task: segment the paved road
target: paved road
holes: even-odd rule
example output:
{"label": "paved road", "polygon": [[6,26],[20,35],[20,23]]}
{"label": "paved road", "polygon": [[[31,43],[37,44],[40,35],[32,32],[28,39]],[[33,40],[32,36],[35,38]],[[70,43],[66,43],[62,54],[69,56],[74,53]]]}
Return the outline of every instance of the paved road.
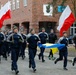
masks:
{"label": "paved road", "polygon": [[[47,62],[43,63],[40,61],[39,62],[37,55],[35,59],[36,59],[37,68],[37,72],[35,73],[32,72],[32,69],[29,69],[28,66],[28,54],[26,54],[26,56],[25,60],[22,60],[20,57],[18,63],[20,72],[19,75],[76,75],[76,66],[72,67],[71,63],[69,61],[68,64],[68,68],[69,70],[68,71],[64,71],[62,65],[63,67],[63,62],[62,61],[58,63],[56,65],[53,63],[55,62],[47,59],[49,58],[45,57],[46,61]],[[11,61],[9,56],[8,61],[5,61],[2,57],[2,63],[0,65],[0,75],[15,75],[14,72],[13,73],[10,69]]]}

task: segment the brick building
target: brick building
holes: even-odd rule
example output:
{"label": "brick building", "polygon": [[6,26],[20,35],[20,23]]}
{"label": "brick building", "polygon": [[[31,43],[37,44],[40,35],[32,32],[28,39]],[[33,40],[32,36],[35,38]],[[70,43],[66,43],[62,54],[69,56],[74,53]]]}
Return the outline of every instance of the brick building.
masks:
{"label": "brick building", "polygon": [[[0,0],[0,5],[1,7],[8,1],[12,2],[11,3],[10,7],[11,6],[12,13],[11,11],[12,18],[10,20],[6,20],[4,23],[4,27],[5,26],[10,29],[14,25],[18,26],[20,28],[22,25],[24,27],[27,32],[27,34],[30,28],[35,28],[37,34],[41,28],[44,27],[45,27],[47,32],[49,33],[50,29],[53,28],[58,35],[58,31],[56,29],[58,25],[58,21],[59,19],[60,13],[56,14],[53,16],[44,16],[43,10],[43,6],[44,4],[48,4],[50,2],[51,4],[52,0]],[[68,32],[69,34],[69,31]]]}

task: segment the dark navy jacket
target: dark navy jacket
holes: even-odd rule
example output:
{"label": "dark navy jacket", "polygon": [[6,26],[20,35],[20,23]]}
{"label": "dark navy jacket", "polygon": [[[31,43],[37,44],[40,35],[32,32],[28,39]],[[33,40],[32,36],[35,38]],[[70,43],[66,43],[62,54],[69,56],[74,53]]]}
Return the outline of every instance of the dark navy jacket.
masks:
{"label": "dark navy jacket", "polygon": [[2,45],[4,40],[4,36],[0,31],[0,45]]}
{"label": "dark navy jacket", "polygon": [[7,39],[8,42],[11,42],[11,47],[14,48],[19,48],[21,43],[23,42],[23,38],[17,33],[14,33],[10,35]]}
{"label": "dark navy jacket", "polygon": [[57,38],[56,34],[52,33],[50,33],[49,36],[49,43],[56,43],[54,42],[58,39]]}
{"label": "dark navy jacket", "polygon": [[65,44],[65,47],[62,48],[63,51],[67,51],[68,42],[68,38],[62,37],[61,37],[58,42],[58,43],[63,44]]}
{"label": "dark navy jacket", "polygon": [[45,44],[47,40],[48,36],[46,32],[41,32],[37,35],[39,35],[40,40],[42,44]]}
{"label": "dark navy jacket", "polygon": [[28,44],[29,43],[28,47],[32,49],[36,49],[37,48],[37,44],[39,40],[38,36],[36,34],[32,35],[33,34],[28,34],[27,39]]}

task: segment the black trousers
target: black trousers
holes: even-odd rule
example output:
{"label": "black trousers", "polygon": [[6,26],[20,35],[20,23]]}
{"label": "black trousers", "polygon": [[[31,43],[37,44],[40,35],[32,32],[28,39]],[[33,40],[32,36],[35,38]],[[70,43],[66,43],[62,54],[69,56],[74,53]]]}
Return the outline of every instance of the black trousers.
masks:
{"label": "black trousers", "polygon": [[25,55],[26,43],[23,43],[21,49],[21,55],[22,57],[25,56]]}
{"label": "black trousers", "polygon": [[34,59],[36,55],[37,49],[33,49],[29,48],[29,64],[32,66],[33,70],[36,66],[35,59]]}
{"label": "black trousers", "polygon": [[11,67],[13,70],[18,70],[18,66],[17,63],[19,55],[19,49],[17,49],[13,48],[11,51],[11,58],[12,62]]}
{"label": "black trousers", "polygon": [[5,41],[2,46],[2,53],[4,58],[7,58],[7,43]]}
{"label": "black trousers", "polygon": [[76,56],[74,59],[74,64],[76,61]]}
{"label": "black trousers", "polygon": [[45,48],[41,47],[40,50],[39,57],[42,57],[42,60],[44,60],[44,54]]}
{"label": "black trousers", "polygon": [[49,57],[52,56],[53,58],[53,55],[52,48],[49,53]]}
{"label": "black trousers", "polygon": [[67,50],[65,51],[60,50],[59,53],[59,58],[56,59],[56,62],[63,60],[64,57],[64,62],[63,66],[64,68],[67,67],[67,58],[68,54]]}

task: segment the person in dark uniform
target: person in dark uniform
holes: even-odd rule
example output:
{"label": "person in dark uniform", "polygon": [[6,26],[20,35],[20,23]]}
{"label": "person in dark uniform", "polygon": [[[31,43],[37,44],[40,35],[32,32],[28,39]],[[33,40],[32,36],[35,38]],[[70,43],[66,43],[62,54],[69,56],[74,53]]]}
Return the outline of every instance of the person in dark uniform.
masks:
{"label": "person in dark uniform", "polygon": [[[8,48],[7,53],[8,56],[10,56],[11,48],[11,43],[7,41]],[[9,30],[7,36],[8,34],[8,36],[12,34],[14,32],[11,30]]]}
{"label": "person in dark uniform", "polygon": [[[73,44],[76,50],[76,34],[73,38]],[[76,56],[73,60],[72,65],[74,66],[76,62]]]}
{"label": "person in dark uniform", "polygon": [[23,61],[25,57],[25,53],[26,45],[26,36],[24,32],[22,31],[21,30],[21,34],[24,40],[24,41],[21,46],[21,54]]}
{"label": "person in dark uniform", "polygon": [[11,68],[12,71],[15,70],[15,73],[18,74],[19,73],[18,69],[17,60],[18,62],[19,53],[20,48],[19,50],[20,47],[20,43],[24,42],[23,41],[23,39],[19,33],[18,35],[18,28],[16,27],[13,28],[13,33],[12,34],[8,36],[7,41],[11,43],[11,57],[12,61]]}
{"label": "person in dark uniform", "polygon": [[[49,43],[54,44],[55,43],[57,39],[57,35],[55,34],[53,29],[51,29],[50,32],[49,36],[48,34],[49,39]],[[55,59],[53,56],[52,50],[50,48],[50,52],[48,57],[50,61],[50,59]],[[51,56],[51,57],[50,58],[50,56]]]}
{"label": "person in dark uniform", "polygon": [[[8,31],[6,32],[5,33],[5,38],[6,36],[5,44],[6,52],[5,53],[6,57],[8,57],[10,52],[9,52],[8,48],[9,48],[7,40],[8,35]],[[7,58],[6,59],[7,61]]]}
{"label": "person in dark uniform", "polygon": [[0,64],[1,62],[1,56],[3,53],[2,48],[4,41],[4,36],[0,28]]}
{"label": "person in dark uniform", "polygon": [[[45,32],[45,28],[42,28],[42,33],[41,31],[38,35],[40,39],[41,43],[41,44],[45,44],[47,40],[48,36],[49,35]],[[41,47],[40,50],[40,52],[38,56],[40,61],[41,57],[42,57],[42,62],[45,62],[44,58],[44,54],[45,48]]]}
{"label": "person in dark uniform", "polygon": [[39,40],[38,36],[35,34],[35,30],[33,29],[31,29],[30,32],[27,37],[27,41],[29,52],[29,68],[33,67],[32,68],[35,73],[36,69],[36,64],[34,59],[36,55],[37,49],[37,44]]}
{"label": "person in dark uniform", "polygon": [[5,34],[5,31],[2,32],[2,33],[4,36],[4,40],[2,48],[3,56],[5,59],[6,61],[7,59],[7,38]]}
{"label": "person in dark uniform", "polygon": [[64,58],[64,62],[63,69],[65,70],[69,70],[65,67],[67,67],[67,62],[68,50],[67,48],[68,44],[68,40],[66,31],[63,32],[63,37],[61,37],[58,41],[58,43],[62,44],[66,44],[65,45],[60,51],[59,49],[59,59],[58,57],[54,63],[55,63],[55,64],[59,61],[63,60],[63,56]]}

